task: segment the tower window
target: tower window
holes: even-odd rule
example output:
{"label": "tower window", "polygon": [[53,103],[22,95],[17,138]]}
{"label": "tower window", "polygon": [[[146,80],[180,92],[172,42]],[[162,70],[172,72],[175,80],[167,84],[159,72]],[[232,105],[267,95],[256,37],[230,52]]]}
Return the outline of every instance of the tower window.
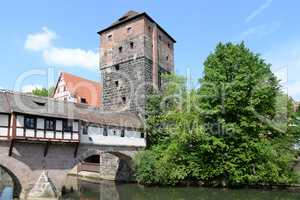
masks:
{"label": "tower window", "polygon": [[134,47],[134,42],[130,42],[130,48],[133,49]]}
{"label": "tower window", "polygon": [[80,98],[81,103],[86,104],[87,102],[86,98]]}
{"label": "tower window", "polygon": [[169,60],[169,56],[166,56],[166,60],[168,61]]}
{"label": "tower window", "polygon": [[159,36],[159,40],[163,39],[162,38],[160,34]]}
{"label": "tower window", "polygon": [[132,29],[132,27],[128,27],[127,29],[127,33],[131,33]]}
{"label": "tower window", "polygon": [[148,26],[148,31],[151,32],[151,26]]}
{"label": "tower window", "polygon": [[122,53],[123,48],[121,47],[119,47],[119,53]]}
{"label": "tower window", "polygon": [[125,104],[126,102],[126,97],[122,97],[122,103]]}
{"label": "tower window", "polygon": [[117,72],[120,68],[120,66],[119,65],[115,65],[115,69]]}
{"label": "tower window", "polygon": [[171,44],[169,43],[168,42],[168,47],[171,48]]}
{"label": "tower window", "polygon": [[119,82],[117,81],[115,81],[115,86],[118,87],[119,87]]}
{"label": "tower window", "polygon": [[112,34],[108,35],[107,39],[108,37],[108,41],[111,41],[112,39],[112,35],[110,35]]}

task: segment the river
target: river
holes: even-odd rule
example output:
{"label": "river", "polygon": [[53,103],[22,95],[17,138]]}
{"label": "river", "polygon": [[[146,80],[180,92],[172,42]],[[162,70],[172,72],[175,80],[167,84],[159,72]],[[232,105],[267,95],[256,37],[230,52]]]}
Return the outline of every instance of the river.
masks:
{"label": "river", "polygon": [[300,193],[284,191],[274,191],[252,190],[237,190],[217,189],[207,188],[185,187],[146,187],[140,186],[136,184],[116,184],[112,182],[103,182],[99,184],[94,184],[82,181],[78,181],[79,184],[77,190],[72,193],[65,196],[61,199],[88,200],[234,200],[300,200]]}
{"label": "river", "polygon": [[[73,191],[67,193],[59,199],[64,200],[234,200],[300,200],[300,193],[284,191],[274,191],[252,190],[237,190],[217,189],[207,188],[185,187],[145,187],[134,184],[117,184],[113,182],[105,181],[98,183],[91,183],[74,178],[73,177],[72,184]],[[12,189],[9,185],[0,191],[0,200],[11,200]]]}

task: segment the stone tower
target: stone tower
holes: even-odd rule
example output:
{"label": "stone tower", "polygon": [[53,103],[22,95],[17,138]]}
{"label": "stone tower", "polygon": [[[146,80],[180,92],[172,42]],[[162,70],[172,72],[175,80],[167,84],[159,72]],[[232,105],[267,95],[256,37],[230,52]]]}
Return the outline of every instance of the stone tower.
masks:
{"label": "stone tower", "polygon": [[102,76],[103,92],[103,109],[109,111],[120,111],[127,110],[143,114],[145,109],[145,101],[150,88],[153,87],[160,89],[162,83],[161,74],[167,72],[174,72],[174,44],[176,41],[146,13],[138,13],[133,11],[129,11],[110,26],[97,33],[100,35],[100,68]]}

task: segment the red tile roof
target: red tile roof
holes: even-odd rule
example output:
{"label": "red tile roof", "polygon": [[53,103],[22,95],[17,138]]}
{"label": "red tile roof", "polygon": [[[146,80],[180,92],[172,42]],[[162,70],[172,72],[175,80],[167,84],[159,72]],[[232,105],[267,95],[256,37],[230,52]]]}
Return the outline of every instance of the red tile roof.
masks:
{"label": "red tile roof", "polygon": [[102,95],[102,87],[100,83],[95,81],[88,80],[84,78],[80,77],[64,72],[62,72],[60,76],[59,81],[62,79],[65,81],[66,85],[66,90],[70,92],[73,97],[77,98],[77,102],[80,103],[81,99],[82,98],[86,99],[86,103],[91,106],[96,107],[102,107],[102,103],[101,99]]}

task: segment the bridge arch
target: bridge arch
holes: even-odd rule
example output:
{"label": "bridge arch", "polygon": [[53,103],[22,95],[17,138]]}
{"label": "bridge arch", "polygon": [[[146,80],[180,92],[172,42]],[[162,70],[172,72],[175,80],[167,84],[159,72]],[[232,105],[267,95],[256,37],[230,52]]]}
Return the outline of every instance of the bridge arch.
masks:
{"label": "bridge arch", "polygon": [[2,166],[4,165],[1,163],[0,164],[0,168],[9,175],[13,183],[13,197],[15,198],[19,198],[21,196],[22,190],[21,178],[19,177],[6,166]]}
{"label": "bridge arch", "polygon": [[134,169],[133,154],[129,151],[107,150],[89,149],[86,151],[82,152],[82,154],[78,156],[78,158],[74,166],[78,166],[78,164],[82,163],[90,158],[95,156],[99,156],[99,163],[100,167],[99,172],[102,179],[121,181],[123,182],[134,181]]}

